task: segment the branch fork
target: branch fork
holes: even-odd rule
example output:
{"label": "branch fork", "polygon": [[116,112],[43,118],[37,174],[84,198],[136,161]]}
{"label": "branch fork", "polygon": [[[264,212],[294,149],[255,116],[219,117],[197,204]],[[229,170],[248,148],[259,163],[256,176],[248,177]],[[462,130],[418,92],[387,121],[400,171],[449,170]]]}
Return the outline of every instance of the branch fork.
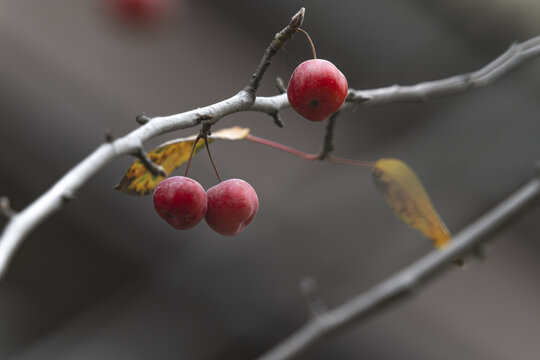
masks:
{"label": "branch fork", "polygon": [[140,114],[136,116],[136,122],[141,125],[144,125],[151,121],[151,118],[145,115],[147,114],[144,113],[140,113]]}

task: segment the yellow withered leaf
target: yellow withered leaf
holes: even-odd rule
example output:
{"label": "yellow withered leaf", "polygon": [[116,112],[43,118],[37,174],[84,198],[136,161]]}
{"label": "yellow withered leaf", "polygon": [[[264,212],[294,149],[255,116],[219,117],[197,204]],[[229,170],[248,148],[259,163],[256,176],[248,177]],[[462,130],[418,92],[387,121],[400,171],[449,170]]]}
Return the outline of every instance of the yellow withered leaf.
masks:
{"label": "yellow withered leaf", "polygon": [[[187,162],[197,135],[193,135],[185,138],[176,139],[162,144],[156,148],[147,153],[148,158],[165,170],[167,176],[178,167]],[[115,188],[125,193],[133,195],[146,195],[151,193],[160,181],[162,181],[165,177],[158,175],[153,175],[143,164],[140,160],[135,160],[119,183]],[[209,143],[216,139],[235,140],[243,139],[250,133],[249,128],[235,127],[218,130],[208,137]],[[200,139],[195,148],[195,153],[202,147],[204,147],[204,141]]]}
{"label": "yellow withered leaf", "polygon": [[397,159],[383,158],[375,162],[372,169],[372,174],[374,182],[377,188],[383,195],[390,206],[398,218],[411,227],[419,231],[425,236],[432,240],[437,248],[442,248],[449,244],[451,240],[451,236],[446,226],[440,218],[426,192],[421,182],[411,168],[403,162]]}

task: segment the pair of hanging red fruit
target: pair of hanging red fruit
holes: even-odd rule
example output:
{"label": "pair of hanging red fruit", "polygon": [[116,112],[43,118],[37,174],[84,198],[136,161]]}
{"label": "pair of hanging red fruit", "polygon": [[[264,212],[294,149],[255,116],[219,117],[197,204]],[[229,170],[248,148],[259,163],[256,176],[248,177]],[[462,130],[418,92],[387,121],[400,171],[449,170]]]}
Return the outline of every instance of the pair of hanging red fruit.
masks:
{"label": "pair of hanging red fruit", "polygon": [[250,184],[240,179],[233,179],[225,180],[205,191],[203,187],[196,181],[190,178],[182,176],[175,176],[166,179],[159,183],[154,192],[154,207],[159,216],[176,229],[183,230],[192,228],[204,219],[209,226],[218,233],[225,236],[231,236],[238,235],[253,219],[258,211],[259,205],[257,194]]}

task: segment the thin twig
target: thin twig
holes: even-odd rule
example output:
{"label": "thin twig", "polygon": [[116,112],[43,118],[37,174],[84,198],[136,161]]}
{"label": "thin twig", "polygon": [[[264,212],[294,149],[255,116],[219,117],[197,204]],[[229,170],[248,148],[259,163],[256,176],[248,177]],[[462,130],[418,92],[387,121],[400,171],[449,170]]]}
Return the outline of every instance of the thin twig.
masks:
{"label": "thin twig", "polygon": [[278,127],[283,128],[284,124],[279,113],[279,112],[269,114],[273,117],[274,121],[274,122]]}
{"label": "thin twig", "polygon": [[393,86],[379,89],[364,91],[351,91],[356,97],[370,99],[363,102],[361,106],[367,106],[382,105],[387,103],[406,102],[426,102],[435,99],[466,92],[470,90],[488,85],[510,71],[523,62],[540,55],[540,35],[522,43],[515,43],[505,52],[484,67],[472,73],[450,77],[445,79],[421,83],[411,86]]}
{"label": "thin twig", "polygon": [[262,356],[257,360],[288,360],[293,359],[331,335],[373,314],[392,303],[418,291],[424,283],[444,269],[455,268],[448,265],[456,258],[473,249],[485,240],[496,231],[507,225],[514,219],[525,211],[536,200],[540,199],[540,178],[536,177],[530,181],[474,222],[455,235],[451,244],[445,250],[435,250],[415,262],[369,290],[351,299],[345,303],[331,310],[326,311],[323,315],[313,318],[297,331]]}
{"label": "thin twig", "polygon": [[140,147],[134,152],[134,156],[138,158],[148,171],[150,171],[153,175],[157,175],[165,177],[167,174],[165,170],[161,166],[156,164],[148,157],[146,153],[142,147]]}
{"label": "thin twig", "polygon": [[333,139],[336,120],[340,112],[338,111],[330,116],[326,125],[323,146],[319,155],[319,160],[325,160],[334,149],[334,141]]}
{"label": "thin twig", "polygon": [[263,75],[270,64],[273,57],[283,46],[287,41],[291,39],[303,22],[305,13],[305,9],[301,7],[300,11],[293,16],[288,26],[284,28],[281,32],[277,33],[270,45],[268,46],[262,59],[259,65],[253,74],[250,80],[243,91],[249,94],[252,101],[255,101],[255,95]]}
{"label": "thin twig", "polygon": [[[506,51],[484,67],[474,72],[433,81],[425,82],[409,86],[401,86],[397,85],[369,90],[360,90],[350,89],[345,103],[342,109],[350,108],[352,106],[360,106],[364,107],[385,105],[390,103],[409,102],[423,102],[467,92],[474,89],[488,85],[524,62],[540,55],[540,35],[521,43],[514,44]],[[258,97],[250,110],[269,113],[289,106],[286,94],[269,97]]]}
{"label": "thin twig", "polygon": [[279,93],[279,94],[283,94],[287,92],[287,88],[284,83],[283,79],[281,77],[277,77],[276,80],[275,86]]}

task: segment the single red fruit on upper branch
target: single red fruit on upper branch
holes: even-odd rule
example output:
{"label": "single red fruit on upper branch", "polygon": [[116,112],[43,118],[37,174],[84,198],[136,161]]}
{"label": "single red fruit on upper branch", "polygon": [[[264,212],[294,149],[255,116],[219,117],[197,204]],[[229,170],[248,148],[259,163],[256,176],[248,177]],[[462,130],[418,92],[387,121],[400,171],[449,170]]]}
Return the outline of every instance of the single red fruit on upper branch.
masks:
{"label": "single red fruit on upper branch", "polygon": [[153,200],[155,209],[159,216],[176,229],[183,230],[189,229],[195,226],[204,218],[207,208],[207,197],[204,188],[196,181],[190,178],[182,176],[173,176],[165,179],[158,184],[154,192]]}
{"label": "single red fruit on upper branch", "polygon": [[294,110],[307,119],[313,121],[322,121],[340,109],[346,99],[348,91],[348,85],[345,77],[330,61],[319,59],[311,59],[300,64],[295,70],[292,75],[288,85],[287,92],[288,99],[290,104]]}
{"label": "single red fruit on upper branch", "polygon": [[208,206],[205,218],[206,222],[213,230],[222,235],[229,236],[233,236],[239,234],[253,219],[258,211],[259,203],[257,195],[254,189],[246,182],[240,179],[229,179],[218,184],[210,188],[207,192],[208,202]]}

